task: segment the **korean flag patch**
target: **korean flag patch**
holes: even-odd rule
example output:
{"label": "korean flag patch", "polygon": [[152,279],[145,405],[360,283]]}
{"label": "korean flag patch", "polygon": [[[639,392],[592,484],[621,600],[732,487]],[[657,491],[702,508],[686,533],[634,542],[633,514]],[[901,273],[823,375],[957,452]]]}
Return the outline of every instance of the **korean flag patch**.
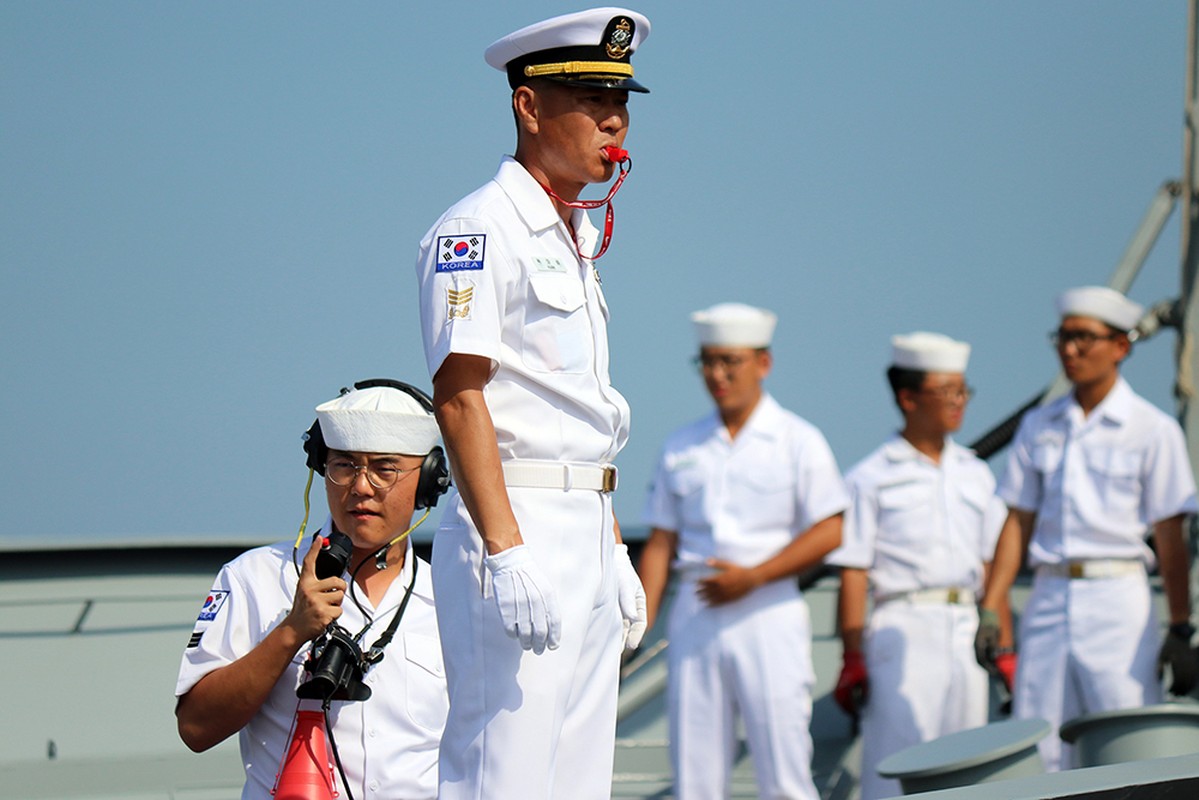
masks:
{"label": "korean flag patch", "polygon": [[458,236],[438,236],[436,272],[441,273],[484,269],[485,234],[466,234]]}
{"label": "korean flag patch", "polygon": [[228,590],[217,590],[213,589],[207,596],[202,605],[198,618],[198,622],[205,622],[214,620],[225,602],[229,594]]}

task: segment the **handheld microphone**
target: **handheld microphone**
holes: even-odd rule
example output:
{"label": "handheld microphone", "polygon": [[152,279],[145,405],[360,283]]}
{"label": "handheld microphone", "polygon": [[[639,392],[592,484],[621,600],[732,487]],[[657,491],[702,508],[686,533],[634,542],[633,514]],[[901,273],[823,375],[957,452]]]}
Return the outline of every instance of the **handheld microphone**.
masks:
{"label": "handheld microphone", "polygon": [[[351,636],[334,622],[314,645],[305,664],[305,669],[310,675],[309,679],[298,687],[296,693],[298,697],[323,700],[327,703],[332,699],[356,701],[368,699],[372,691],[362,683],[363,671],[363,660],[360,648]],[[352,553],[352,541],[346,534],[335,530],[325,541],[316,559],[315,572],[319,579],[341,576]]]}
{"label": "handheld microphone", "polygon": [[331,577],[338,577],[344,572],[352,551],[352,542],[349,536],[339,531],[334,530],[330,536],[326,537],[316,559],[315,570],[316,577],[321,580]]}

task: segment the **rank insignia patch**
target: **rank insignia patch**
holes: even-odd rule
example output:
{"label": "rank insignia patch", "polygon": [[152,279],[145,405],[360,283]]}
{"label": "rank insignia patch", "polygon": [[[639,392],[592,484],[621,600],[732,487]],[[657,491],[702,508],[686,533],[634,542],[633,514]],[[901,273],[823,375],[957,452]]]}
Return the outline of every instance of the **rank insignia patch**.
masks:
{"label": "rank insignia patch", "polygon": [[453,272],[484,269],[485,234],[467,234],[460,236],[438,236],[436,272]]}
{"label": "rank insignia patch", "polygon": [[206,598],[202,605],[198,618],[201,622],[214,620],[228,596],[230,592],[223,590],[212,590]]}
{"label": "rank insignia patch", "polygon": [[447,300],[447,322],[458,320],[469,320],[471,316],[474,286],[468,282],[464,282],[459,286],[447,286],[446,292]]}

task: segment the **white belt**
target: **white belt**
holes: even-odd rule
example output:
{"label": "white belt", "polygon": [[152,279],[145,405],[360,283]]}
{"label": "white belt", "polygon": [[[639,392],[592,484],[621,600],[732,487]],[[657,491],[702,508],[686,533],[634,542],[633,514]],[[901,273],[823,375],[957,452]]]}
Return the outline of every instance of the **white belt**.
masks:
{"label": "white belt", "polygon": [[615,466],[586,463],[532,460],[511,460],[502,462],[505,483],[508,487],[557,489],[565,491],[576,490],[588,490],[611,493],[617,489],[617,470]]}
{"label": "white belt", "polygon": [[892,593],[875,598],[876,605],[899,600],[904,600],[913,604],[973,605],[975,601],[975,595],[972,589],[953,587],[926,589]]}
{"label": "white belt", "polygon": [[1087,559],[1085,560],[1075,560],[1053,564],[1041,564],[1036,567],[1036,573],[1075,579],[1084,579],[1117,577],[1144,572],[1144,563],[1137,559]]}

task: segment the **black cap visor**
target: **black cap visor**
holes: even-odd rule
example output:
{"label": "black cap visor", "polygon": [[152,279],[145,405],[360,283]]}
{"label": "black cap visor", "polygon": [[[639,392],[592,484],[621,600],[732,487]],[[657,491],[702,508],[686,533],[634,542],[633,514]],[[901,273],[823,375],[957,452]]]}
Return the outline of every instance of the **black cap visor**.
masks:
{"label": "black cap visor", "polygon": [[539,76],[544,79],[567,85],[591,88],[608,89],[620,89],[642,93],[650,93],[649,89],[632,78],[599,76],[585,76],[571,77],[556,75]]}

